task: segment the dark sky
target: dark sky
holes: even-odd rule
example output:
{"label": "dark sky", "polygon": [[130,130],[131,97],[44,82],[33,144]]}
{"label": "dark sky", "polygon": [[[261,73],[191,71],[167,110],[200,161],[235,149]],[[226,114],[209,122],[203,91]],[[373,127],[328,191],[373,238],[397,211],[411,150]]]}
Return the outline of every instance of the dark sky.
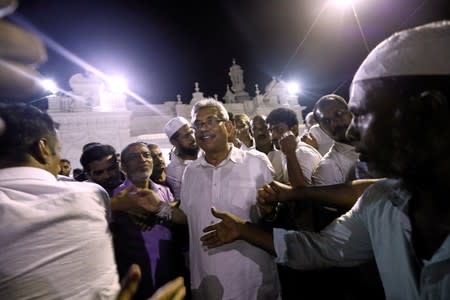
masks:
{"label": "dark sky", "polygon": [[[199,81],[201,90],[207,95],[224,95],[229,78],[227,74],[234,56],[244,70],[246,90],[254,96],[254,84],[258,83],[261,89],[270,82],[272,76],[280,76],[284,80],[296,80],[301,83],[304,91],[300,98],[301,103],[310,109],[313,102],[321,95],[332,92],[340,86],[338,93],[346,97],[352,76],[367,53],[355,17],[350,9],[342,10],[334,6],[329,6],[311,27],[325,2],[321,0],[222,0],[197,1],[92,0],[22,0],[15,17],[27,21],[44,34],[71,52],[107,74],[120,73],[128,79],[129,87],[151,103],[161,103],[167,100],[175,100],[178,93],[186,104],[191,98],[195,81]],[[444,18],[450,19],[450,0],[357,0],[354,5],[369,47],[371,48],[395,31]],[[50,48],[48,62],[40,68],[41,73],[56,80],[58,84],[66,88],[70,76],[84,70]],[[307,32],[311,32],[294,57],[290,59]]]}

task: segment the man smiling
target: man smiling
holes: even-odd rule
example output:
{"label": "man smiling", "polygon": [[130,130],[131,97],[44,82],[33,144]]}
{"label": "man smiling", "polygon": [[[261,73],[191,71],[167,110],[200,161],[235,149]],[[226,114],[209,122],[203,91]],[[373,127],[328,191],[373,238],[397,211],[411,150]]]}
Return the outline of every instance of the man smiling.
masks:
{"label": "man smiling", "polygon": [[196,103],[192,109],[192,124],[197,142],[203,153],[197,160],[188,165],[184,173],[181,189],[181,208],[171,207],[161,201],[158,215],[167,218],[176,223],[189,223],[189,244],[192,297],[196,299],[278,299],[278,278],[276,268],[268,253],[252,245],[242,241],[236,241],[228,245],[209,251],[201,247],[199,239],[202,233],[202,228],[215,222],[215,218],[210,214],[209,207],[215,206],[222,210],[228,210],[248,221],[257,221],[262,217],[256,206],[256,195],[257,189],[272,181],[273,169],[267,157],[240,150],[227,141],[233,125],[229,120],[228,113],[221,103],[212,99],[205,99]]}

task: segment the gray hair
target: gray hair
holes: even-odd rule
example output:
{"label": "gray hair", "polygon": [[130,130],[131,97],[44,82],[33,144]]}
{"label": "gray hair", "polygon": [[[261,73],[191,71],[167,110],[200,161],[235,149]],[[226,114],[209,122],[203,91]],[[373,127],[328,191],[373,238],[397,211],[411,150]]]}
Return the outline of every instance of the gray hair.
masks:
{"label": "gray hair", "polygon": [[202,108],[208,107],[215,108],[218,110],[219,118],[228,122],[229,118],[228,112],[222,103],[212,98],[206,98],[196,102],[192,108],[191,113],[191,123],[193,123],[194,122],[199,110]]}

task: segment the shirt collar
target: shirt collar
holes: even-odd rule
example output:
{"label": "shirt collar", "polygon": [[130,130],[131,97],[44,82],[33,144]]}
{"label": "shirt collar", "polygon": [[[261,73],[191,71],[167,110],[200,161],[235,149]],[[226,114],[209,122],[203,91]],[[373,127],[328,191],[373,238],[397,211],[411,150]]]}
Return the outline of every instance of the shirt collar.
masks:
{"label": "shirt collar", "polygon": [[355,152],[355,148],[353,146],[343,143],[335,141],[334,142],[334,146],[337,151],[342,153],[347,152]]}
{"label": "shirt collar", "polygon": [[[244,159],[244,153],[246,152],[235,147],[230,143],[228,144],[231,145],[231,149],[228,154],[228,156],[217,166],[221,166],[225,164],[228,160],[233,162],[237,164],[241,164],[242,163]],[[206,161],[204,152],[203,152],[198,160],[201,167],[209,167],[213,166]]]}
{"label": "shirt collar", "polygon": [[0,180],[18,180],[35,179],[39,180],[56,182],[57,181],[56,177],[49,172],[43,169],[34,167],[13,167],[9,168],[0,169]]}

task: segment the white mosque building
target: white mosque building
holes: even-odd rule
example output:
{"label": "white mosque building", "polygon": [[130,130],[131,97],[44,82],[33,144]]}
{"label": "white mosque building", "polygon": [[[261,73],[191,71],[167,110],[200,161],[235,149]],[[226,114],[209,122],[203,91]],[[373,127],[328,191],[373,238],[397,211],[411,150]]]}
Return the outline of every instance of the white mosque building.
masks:
{"label": "white mosque building", "polygon": [[[72,90],[69,94],[56,96],[48,98],[49,105],[48,112],[56,122],[60,124],[59,131],[62,146],[61,157],[71,160],[72,168],[81,167],[79,161],[83,145],[92,142],[98,142],[112,145],[119,153],[129,142],[142,141],[158,144],[167,156],[171,148],[171,144],[163,132],[163,127],[167,121],[176,116],[182,116],[190,120],[190,112],[193,104],[205,97],[200,90],[200,84],[195,82],[191,100],[189,104],[183,104],[179,94],[176,101],[167,101],[162,104],[137,104],[127,101],[127,94],[108,90],[102,80],[93,75],[76,74],[68,81]],[[289,93],[287,84],[274,78],[265,88],[263,94],[256,84],[253,98],[245,89],[243,70],[234,60],[229,72],[231,86],[227,85],[226,92],[222,99],[227,110],[233,114],[244,113],[252,117],[257,114],[267,115],[274,109],[280,107],[289,107],[295,111],[301,124],[303,124],[302,110],[306,108],[299,104],[298,96]]]}

